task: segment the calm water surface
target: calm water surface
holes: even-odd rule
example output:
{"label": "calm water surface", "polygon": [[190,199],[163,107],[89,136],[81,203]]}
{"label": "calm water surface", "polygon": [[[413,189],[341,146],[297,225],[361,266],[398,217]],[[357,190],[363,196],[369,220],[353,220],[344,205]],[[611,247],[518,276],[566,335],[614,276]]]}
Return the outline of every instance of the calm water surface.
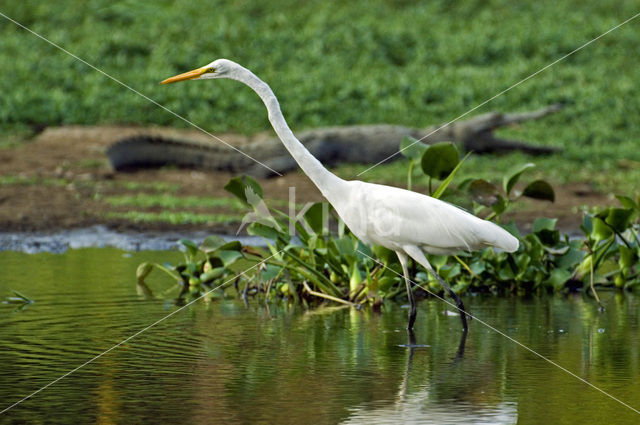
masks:
{"label": "calm water surface", "polygon": [[[574,424],[640,424],[639,415],[474,320],[467,340],[462,342],[458,318],[445,314],[445,305],[437,300],[420,302],[415,342],[425,347],[407,348],[406,309],[389,302],[381,314],[329,306],[311,311],[273,303],[268,306],[254,300],[246,306],[236,300],[219,298],[208,304],[195,303],[0,415],[0,423],[243,423],[322,424],[347,423]],[[9,295],[15,288],[36,300],[22,309],[0,303],[0,411],[177,309],[171,301],[144,297],[136,291],[135,268],[144,260],[176,260],[180,254],[168,252],[127,253],[110,249],[81,249],[61,255],[0,252],[0,299]],[[581,296],[497,299],[488,297],[464,297],[474,315],[635,408],[640,409],[640,379],[639,297],[610,292],[601,294],[608,310],[600,315],[591,301]],[[149,280],[156,293],[171,286],[171,282],[156,273]]]}

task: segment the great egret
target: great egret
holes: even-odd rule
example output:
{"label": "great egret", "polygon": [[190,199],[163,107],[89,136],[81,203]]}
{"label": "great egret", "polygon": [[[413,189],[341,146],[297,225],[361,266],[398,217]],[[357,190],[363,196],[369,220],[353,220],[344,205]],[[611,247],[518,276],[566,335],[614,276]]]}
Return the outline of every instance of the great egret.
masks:
{"label": "great egret", "polygon": [[304,146],[293,134],[283,116],[277,99],[268,85],[247,69],[232,61],[225,59],[218,59],[202,67],[164,80],[162,84],[188,80],[223,78],[233,79],[245,84],[255,91],[265,104],[270,122],[281,141],[302,169],[331,204],[348,227],[365,244],[378,244],[396,252],[402,268],[410,305],[408,329],[412,330],[416,316],[416,309],[407,267],[409,257],[427,269],[442,285],[455,301],[460,313],[464,331],[468,330],[463,302],[434,270],[426,258],[425,253],[445,255],[465,250],[474,250],[489,246],[497,247],[510,253],[518,249],[519,240],[497,225],[468,213],[452,205],[422,194],[398,188],[358,181],[345,181],[327,170]]}

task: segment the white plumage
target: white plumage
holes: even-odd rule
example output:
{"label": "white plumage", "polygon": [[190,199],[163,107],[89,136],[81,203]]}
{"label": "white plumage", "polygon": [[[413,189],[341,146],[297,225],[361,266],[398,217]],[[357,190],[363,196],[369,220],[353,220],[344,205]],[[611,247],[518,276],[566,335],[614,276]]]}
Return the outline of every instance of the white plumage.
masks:
{"label": "white plumage", "polygon": [[463,329],[468,330],[462,301],[437,274],[426,259],[425,253],[438,254],[450,254],[464,250],[469,251],[491,246],[510,252],[517,251],[519,240],[497,225],[474,216],[452,205],[422,194],[398,188],[358,181],[346,181],[329,172],[297,139],[288,126],[281,112],[278,101],[269,86],[244,67],[225,59],[218,59],[203,67],[164,80],[162,84],[194,79],[230,78],[248,85],[260,96],[266,106],[271,124],[288,151],[333,206],[352,232],[365,243],[381,245],[396,252],[402,266],[410,304],[408,330],[412,330],[416,315],[415,303],[408,275],[408,257],[412,258],[434,275],[454,299],[461,313]]}

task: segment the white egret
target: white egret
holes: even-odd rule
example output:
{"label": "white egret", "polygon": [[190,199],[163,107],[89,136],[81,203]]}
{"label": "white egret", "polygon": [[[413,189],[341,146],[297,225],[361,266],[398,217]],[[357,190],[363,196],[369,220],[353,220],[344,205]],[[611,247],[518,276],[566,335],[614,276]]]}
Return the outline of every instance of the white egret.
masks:
{"label": "white egret", "polygon": [[460,313],[463,329],[467,330],[466,316],[463,302],[434,270],[426,258],[425,253],[445,255],[467,250],[474,250],[489,246],[497,247],[510,253],[518,249],[519,240],[497,225],[468,213],[452,205],[428,196],[399,188],[364,182],[343,180],[326,169],[304,146],[293,134],[283,116],[277,99],[268,85],[247,69],[230,60],[218,59],[205,66],[164,80],[162,84],[188,80],[227,78],[244,83],[256,92],[265,104],[270,122],[281,141],[302,169],[318,188],[352,232],[365,244],[378,244],[396,252],[402,267],[410,305],[408,329],[412,330],[416,316],[416,308],[407,266],[409,256],[429,271],[442,285],[455,301]]}

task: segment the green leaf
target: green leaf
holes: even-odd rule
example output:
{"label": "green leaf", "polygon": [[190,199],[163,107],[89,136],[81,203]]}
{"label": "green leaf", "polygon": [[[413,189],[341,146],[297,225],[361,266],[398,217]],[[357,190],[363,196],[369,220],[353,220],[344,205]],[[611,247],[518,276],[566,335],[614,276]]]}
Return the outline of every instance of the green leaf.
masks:
{"label": "green leaf", "polygon": [[506,209],[507,207],[507,203],[503,197],[499,195],[497,196],[497,200],[493,205],[492,203],[491,207],[494,212],[496,216],[500,216]]}
{"label": "green leaf", "polygon": [[374,258],[376,258],[381,262],[384,264],[388,263],[391,258],[395,255],[396,255],[393,251],[387,248],[380,245],[373,245],[372,247],[372,251],[374,255]]}
{"label": "green leaf", "polygon": [[216,267],[206,272],[201,274],[200,277],[201,282],[206,283],[207,283],[223,275],[224,273],[227,269],[224,267]]}
{"label": "green leaf", "polygon": [[542,230],[555,230],[555,226],[557,222],[557,219],[555,219],[540,217],[535,220],[533,224],[532,231],[534,233],[540,232]]}
{"label": "green leaf", "polygon": [[583,222],[580,228],[586,236],[587,235],[591,235],[593,231],[593,224],[592,217],[589,215],[584,215],[583,220]]}
{"label": "green leaf", "polygon": [[378,287],[380,292],[387,292],[394,285],[397,280],[395,276],[384,276],[379,279],[378,283]]}
{"label": "green leaf", "polygon": [[235,251],[241,251],[243,247],[241,242],[239,241],[229,241],[220,247],[220,250]]}
{"label": "green leaf", "polygon": [[350,291],[354,291],[362,281],[362,277],[357,263],[354,262],[351,267],[350,279],[349,281]]}
{"label": "green leaf", "polygon": [[242,259],[242,255],[240,252],[236,251],[225,250],[221,250],[218,255],[224,265],[228,267],[241,257]]}
{"label": "green leaf", "polygon": [[548,247],[552,247],[556,246],[559,242],[560,238],[559,231],[555,230],[541,229],[536,234],[540,240],[544,245]]}
{"label": "green leaf", "polygon": [[586,252],[582,250],[575,247],[571,247],[564,255],[557,259],[557,266],[561,268],[568,269],[573,269],[586,257]]}
{"label": "green leaf", "polygon": [[515,237],[519,239],[521,238],[521,235],[516,225],[513,221],[512,221],[507,224],[504,224],[500,226],[503,228]]}
{"label": "green leaf", "polygon": [[190,259],[193,259],[197,254],[199,250],[199,249],[198,245],[194,242],[188,239],[183,239],[178,240],[178,243],[184,247]]}
{"label": "green leaf", "polygon": [[536,166],[532,163],[527,163],[513,168],[503,179],[503,188],[506,195],[508,196],[515,185],[519,179],[522,173],[528,169]]}
{"label": "green leaf", "polygon": [[205,238],[201,245],[201,249],[206,253],[210,253],[218,249],[227,243],[222,237],[216,235],[212,235]]}
{"label": "green leaf", "polygon": [[324,206],[322,202],[319,202],[314,204],[308,209],[304,215],[304,219],[307,224],[315,233],[319,234],[323,234]]}
{"label": "green leaf", "polygon": [[593,227],[592,228],[591,236],[597,241],[604,240],[612,235],[612,230],[601,218],[597,217],[593,217],[592,222]]}
{"label": "green leaf", "polygon": [[545,280],[544,284],[547,286],[552,286],[554,289],[559,290],[563,288],[566,283],[571,277],[572,273],[567,270],[559,268],[555,268],[551,273],[549,277]]}
{"label": "green leaf", "polygon": [[489,206],[495,204],[498,200],[499,195],[497,189],[494,185],[483,179],[475,179],[469,183],[467,189],[471,196],[474,201],[482,205]]}
{"label": "green leaf", "polygon": [[620,195],[616,195],[616,197],[620,202],[625,209],[629,209],[636,210],[640,209],[638,205],[634,200],[627,196]]}
{"label": "green leaf", "polygon": [[525,187],[522,195],[531,198],[543,200],[547,200],[551,202],[555,202],[555,194],[553,189],[551,185],[547,182],[543,180],[536,180]]}
{"label": "green leaf", "polygon": [[439,186],[435,192],[431,196],[434,198],[439,199],[442,195],[466,159],[470,156],[471,152],[470,152],[465,155],[463,159],[459,161],[455,168],[451,172]]}
{"label": "green leaf", "polygon": [[403,138],[399,146],[401,154],[412,161],[416,162],[420,160],[425,151],[428,149],[428,145],[418,141],[412,137],[406,136],[408,137]]}
{"label": "green leaf", "polygon": [[631,249],[624,245],[619,245],[619,251],[620,255],[619,260],[619,264],[622,269],[626,269],[634,265],[635,262],[634,259],[635,250]]}
{"label": "green leaf", "polygon": [[142,262],[138,267],[136,271],[136,277],[139,283],[140,282],[144,282],[145,279],[153,269],[153,265],[151,263],[147,262]]}
{"label": "green leaf", "polygon": [[251,191],[260,198],[262,198],[263,194],[261,186],[252,178],[245,175],[244,175],[230,179],[229,182],[223,188],[235,196],[246,205],[252,207],[253,205],[247,198],[247,190]]}
{"label": "green leaf", "polygon": [[270,226],[268,226],[255,222],[250,224],[247,229],[248,234],[255,236],[260,236],[266,239],[270,240],[275,241],[279,238],[281,238],[288,242],[289,238],[287,235]]}
{"label": "green leaf", "polygon": [[620,233],[624,232],[631,224],[631,217],[633,214],[633,210],[629,209],[617,208],[609,208],[607,211],[606,217],[601,216],[601,214],[596,215],[600,218],[603,218],[608,225],[612,227],[615,232]]}
{"label": "green leaf", "polygon": [[355,246],[352,239],[347,235],[344,236],[333,240],[333,241],[339,255],[350,263],[357,261],[357,257],[356,253]]}
{"label": "green leaf", "polygon": [[430,177],[442,180],[448,176],[453,171],[460,161],[460,156],[457,148],[451,142],[439,142],[428,147],[422,156],[421,165],[424,173]]}

